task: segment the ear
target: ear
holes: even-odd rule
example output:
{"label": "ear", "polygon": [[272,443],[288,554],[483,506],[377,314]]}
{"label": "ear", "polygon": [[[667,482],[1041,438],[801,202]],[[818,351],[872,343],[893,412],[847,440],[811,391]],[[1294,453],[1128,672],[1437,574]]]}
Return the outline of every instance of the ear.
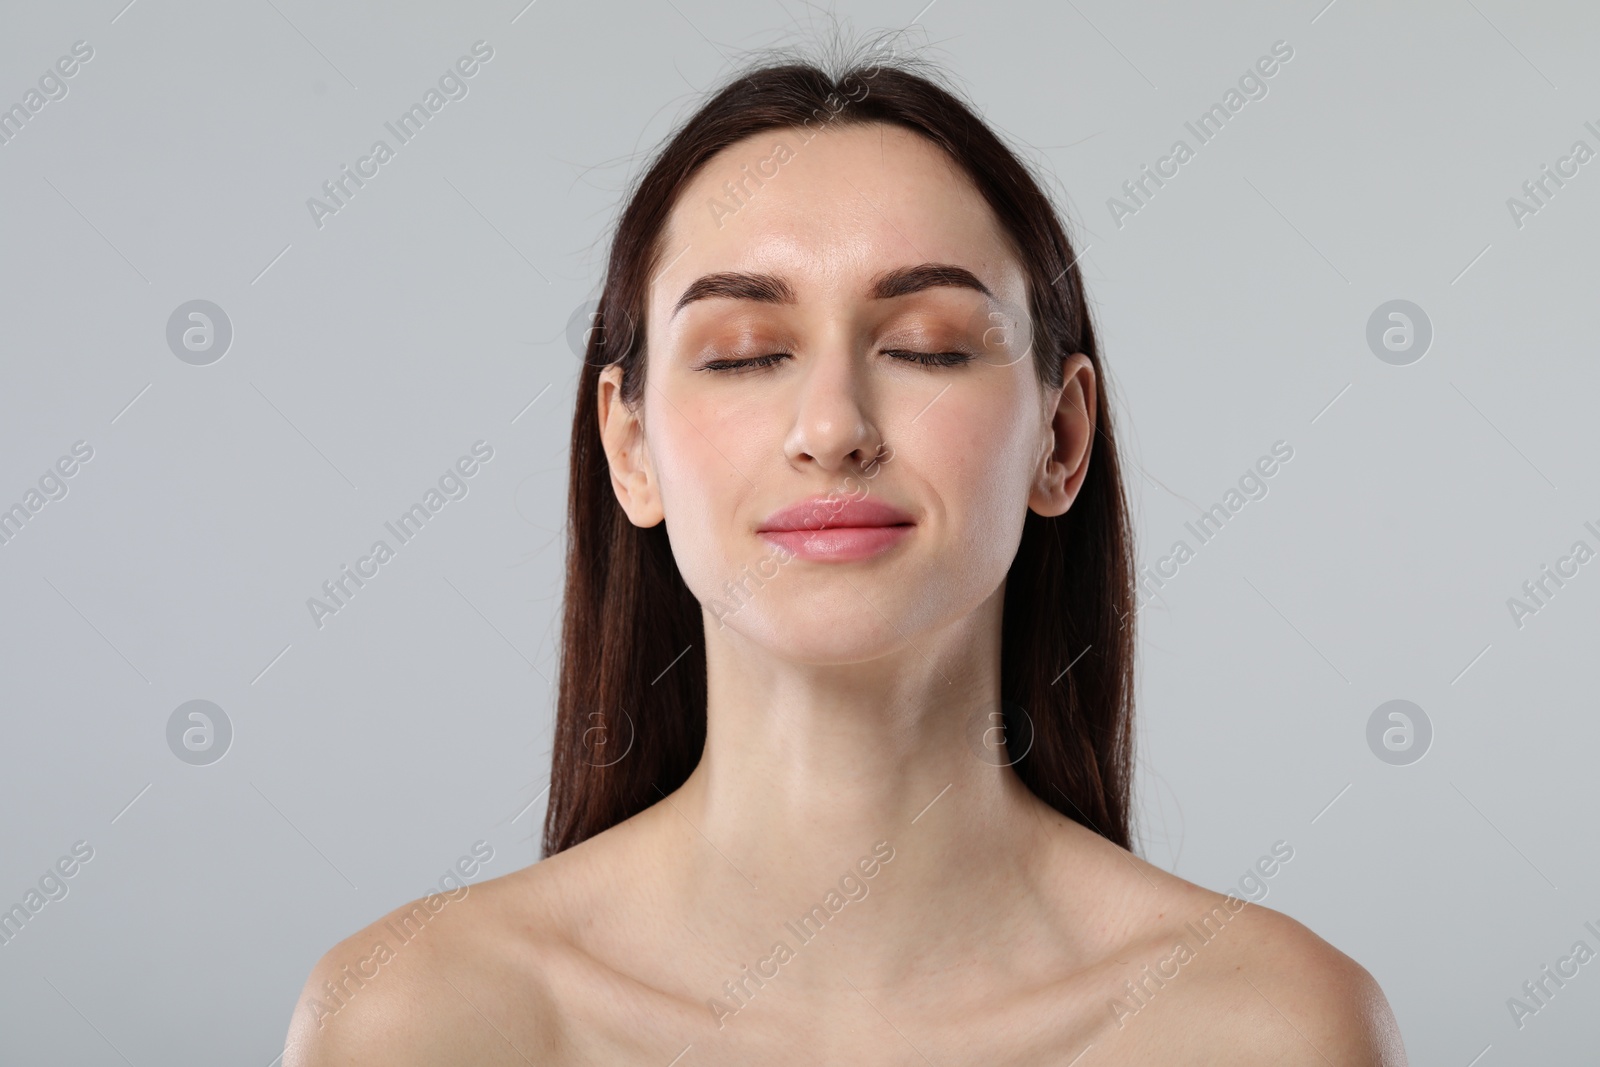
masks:
{"label": "ear", "polygon": [[624,403],[621,394],[622,367],[612,363],[601,370],[597,386],[598,419],[602,446],[607,456],[612,486],[619,502],[631,522],[638,527],[653,527],[664,520],[657,481],[645,439],[641,414]]}
{"label": "ear", "polygon": [[1048,432],[1029,498],[1029,507],[1040,515],[1051,517],[1065,513],[1073,503],[1086,475],[1097,418],[1097,391],[1094,367],[1084,353],[1074,353],[1066,359],[1063,372],[1064,381],[1047,428]]}

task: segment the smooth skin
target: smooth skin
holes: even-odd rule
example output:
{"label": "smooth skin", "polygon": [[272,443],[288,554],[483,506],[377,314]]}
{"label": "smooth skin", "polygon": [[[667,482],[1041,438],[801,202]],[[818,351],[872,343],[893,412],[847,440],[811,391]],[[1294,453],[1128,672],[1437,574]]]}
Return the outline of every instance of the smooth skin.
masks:
{"label": "smooth skin", "polygon": [[[647,388],[637,411],[621,403],[617,368],[604,370],[597,414],[617,498],[636,526],[666,522],[676,563],[706,612],[707,748],[687,783],[651,808],[578,846],[449,900],[404,944],[384,919],[338,944],[315,967],[293,1020],[284,1065],[857,1064],[1145,1064],[1404,1065],[1402,1042],[1384,994],[1363,968],[1286,915],[1226,898],[1163,871],[1059,814],[971,744],[973,720],[998,704],[1003,587],[1028,508],[1051,517],[1070,509],[1094,454],[1095,372],[1083,354],[1071,355],[1060,391],[1040,386],[1017,311],[1028,304],[1023,271],[983,197],[935,146],[895,126],[768,132],[725,149],[697,176],[670,218],[662,267],[649,292]],[[815,496],[864,493],[910,512],[917,526],[888,552],[855,562],[771,561],[775,549],[755,532],[773,510]],[[773,156],[780,141],[787,149],[778,171],[731,213],[724,186]],[[924,263],[964,269],[988,294],[936,272],[885,296],[873,286]],[[733,271],[768,277],[676,306],[697,279]],[[745,569],[771,576],[729,614],[726,584]],[[826,924],[806,941],[787,926],[819,904]],[[1202,945],[1186,927],[1209,916],[1217,935]]]}

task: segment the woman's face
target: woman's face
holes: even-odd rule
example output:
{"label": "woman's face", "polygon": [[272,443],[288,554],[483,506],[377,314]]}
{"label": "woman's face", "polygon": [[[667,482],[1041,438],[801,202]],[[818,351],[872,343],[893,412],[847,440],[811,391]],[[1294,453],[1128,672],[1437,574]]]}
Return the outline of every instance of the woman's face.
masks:
{"label": "woman's face", "polygon": [[647,527],[664,519],[677,566],[705,610],[708,632],[725,627],[787,659],[810,663],[858,662],[884,655],[973,613],[1000,588],[1019,543],[1027,509],[1058,515],[1072,502],[1086,466],[1094,414],[1093,370],[1081,354],[1068,361],[1065,388],[1045,394],[1030,349],[1025,276],[982,196],[939,148],[898,126],[865,125],[824,131],[776,130],[734,144],[709,161],[680,198],[665,229],[663,265],[648,291],[646,388],[639,410],[631,411],[617,398],[618,367],[602,372],[599,413],[615,489],[632,522]]}

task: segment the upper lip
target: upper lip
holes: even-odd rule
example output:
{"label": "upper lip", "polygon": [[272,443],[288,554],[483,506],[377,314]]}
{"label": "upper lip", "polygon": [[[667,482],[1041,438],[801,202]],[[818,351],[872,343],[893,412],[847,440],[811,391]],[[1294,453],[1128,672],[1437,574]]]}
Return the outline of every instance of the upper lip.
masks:
{"label": "upper lip", "polygon": [[768,516],[758,528],[758,532],[776,532],[848,527],[878,527],[915,524],[912,516],[900,509],[872,498],[848,499],[826,496],[816,496],[782,508]]}

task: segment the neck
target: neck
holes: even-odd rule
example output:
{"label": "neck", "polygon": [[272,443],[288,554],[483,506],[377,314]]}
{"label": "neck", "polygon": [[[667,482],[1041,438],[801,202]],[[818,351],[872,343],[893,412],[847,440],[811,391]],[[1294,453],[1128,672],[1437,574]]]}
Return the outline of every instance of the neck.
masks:
{"label": "neck", "polygon": [[[996,899],[1021,899],[1030,859],[1037,856],[1044,806],[1023,786],[998,746],[999,674],[1001,589],[974,613],[941,631],[925,631],[887,656],[853,664],[807,665],[776,658],[738,635],[707,624],[707,742],[700,764],[670,802],[696,844],[683,857],[686,887],[695,899],[726,901],[719,887],[734,886],[748,902],[749,933],[796,917],[840,885],[841,875],[853,872],[859,893],[880,898],[868,922],[841,923],[828,937],[888,976],[928,941],[930,928],[949,932],[950,939],[980,941],[1007,918],[992,907]],[[867,879],[875,849],[893,858]]]}

